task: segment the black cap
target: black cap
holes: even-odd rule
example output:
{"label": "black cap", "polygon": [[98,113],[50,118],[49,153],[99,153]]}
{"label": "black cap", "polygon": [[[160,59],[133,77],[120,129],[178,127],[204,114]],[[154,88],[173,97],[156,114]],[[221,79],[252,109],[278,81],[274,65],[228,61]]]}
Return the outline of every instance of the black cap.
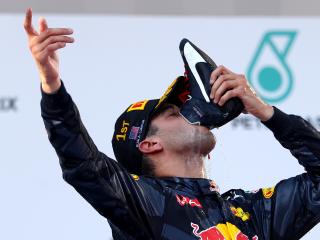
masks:
{"label": "black cap", "polygon": [[120,116],[116,121],[114,133],[112,140],[112,144],[115,156],[118,162],[128,170],[128,172],[140,175],[142,171],[141,166],[142,154],[138,147],[140,142],[145,138],[148,131],[149,124],[155,111],[161,107],[165,103],[171,103],[180,107],[187,97],[189,93],[188,90],[187,81],[185,77],[180,76],[172,82],[162,97],[158,99],[146,100],[140,101],[130,105]]}

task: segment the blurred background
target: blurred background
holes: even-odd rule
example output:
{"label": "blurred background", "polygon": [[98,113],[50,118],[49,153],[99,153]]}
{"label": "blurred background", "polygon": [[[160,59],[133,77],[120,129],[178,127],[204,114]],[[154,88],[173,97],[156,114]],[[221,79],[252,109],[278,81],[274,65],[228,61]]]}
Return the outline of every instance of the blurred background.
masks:
{"label": "blurred background", "polygon": [[60,0],[53,1],[45,0],[41,1],[37,0],[23,0],[25,1],[13,0],[11,1],[1,0],[1,12],[6,13],[20,13],[24,11],[26,7],[32,6],[34,10],[42,13],[93,14],[107,14],[152,15],[157,15],[200,16],[260,16],[319,16],[320,1],[314,0],[299,1],[297,0],[271,0],[267,1],[257,0],[226,0],[222,1],[212,0],[201,0],[197,1],[187,0],[164,0],[160,1],[150,0],[123,0],[119,1],[115,0],[70,0],[66,1]]}
{"label": "blurred background", "polygon": [[[318,77],[320,46],[320,2],[315,0],[298,1],[294,0],[261,1],[257,0],[192,1],[188,0],[125,0],[121,1],[79,0],[57,1],[41,0],[1,0],[0,5],[0,26],[2,30],[0,41],[0,148],[1,152],[0,183],[0,239],[54,240],[77,239],[112,239],[107,220],[102,217],[69,186],[62,179],[58,160],[53,149],[50,145],[40,115],[40,97],[38,72],[28,49],[26,37],[23,28],[24,13],[27,7],[32,7],[34,14],[33,24],[37,27],[38,18],[43,15],[51,27],[73,27],[75,42],[59,52],[61,77],[81,112],[83,122],[100,150],[113,157],[111,141],[115,119],[129,104],[140,100],[160,97],[175,77],[183,74],[184,70],[178,47],[181,39],[188,38],[211,56],[216,63],[225,65],[235,72],[244,73],[261,98],[287,112],[303,116],[320,130],[320,114],[318,108],[320,83]],[[217,145],[207,164],[208,177],[215,180],[223,192],[233,188],[252,190],[275,185],[280,180],[294,176],[304,171],[288,151],[282,148],[272,135],[258,120],[246,115],[242,115],[232,122],[214,132],[217,138]],[[303,239],[319,239],[320,227],[316,226]]]}

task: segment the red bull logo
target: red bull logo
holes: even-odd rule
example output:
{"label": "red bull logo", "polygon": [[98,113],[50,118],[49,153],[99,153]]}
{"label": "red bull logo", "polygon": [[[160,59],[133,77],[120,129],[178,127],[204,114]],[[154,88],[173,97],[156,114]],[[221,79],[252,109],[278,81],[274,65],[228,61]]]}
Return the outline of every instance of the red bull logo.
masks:
{"label": "red bull logo", "polygon": [[182,206],[189,205],[192,207],[197,207],[202,208],[202,206],[200,202],[195,198],[196,199],[191,199],[187,197],[180,195],[176,194],[176,198],[178,203]]}
{"label": "red bull logo", "polygon": [[[244,234],[234,225],[228,222],[225,224],[219,224],[217,225],[201,231],[199,231],[199,225],[194,223],[191,223],[191,227],[193,228],[193,234],[199,238],[201,240],[249,240],[249,238]],[[258,240],[258,236],[254,236],[251,240]]]}
{"label": "red bull logo", "polygon": [[193,234],[198,237],[202,240],[225,240],[225,239],[222,233],[214,226],[207,229],[199,232],[199,227],[197,224],[191,223],[191,225],[193,229]]}

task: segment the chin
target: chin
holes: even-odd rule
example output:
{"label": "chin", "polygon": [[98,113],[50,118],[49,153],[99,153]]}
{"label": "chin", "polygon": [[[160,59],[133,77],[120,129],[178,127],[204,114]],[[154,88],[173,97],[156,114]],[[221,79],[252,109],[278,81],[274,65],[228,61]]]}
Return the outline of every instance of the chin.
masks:
{"label": "chin", "polygon": [[200,149],[201,154],[206,155],[208,155],[214,148],[216,143],[216,139],[212,132],[208,129],[204,127],[203,128],[207,130],[205,131],[201,131],[201,136],[199,139],[199,143],[198,141],[199,147],[199,151]]}

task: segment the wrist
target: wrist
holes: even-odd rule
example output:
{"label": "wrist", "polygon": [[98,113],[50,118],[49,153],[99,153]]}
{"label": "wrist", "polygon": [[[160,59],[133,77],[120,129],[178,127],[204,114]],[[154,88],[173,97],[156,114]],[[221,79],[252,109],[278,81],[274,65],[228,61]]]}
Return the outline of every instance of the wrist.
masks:
{"label": "wrist", "polygon": [[49,81],[41,81],[41,87],[43,92],[49,94],[53,94],[55,93],[60,89],[61,85],[61,81],[59,78],[58,80],[47,82]]}
{"label": "wrist", "polygon": [[271,106],[266,104],[261,108],[261,112],[260,110],[259,113],[255,116],[258,118],[263,122],[268,121],[273,116],[274,112],[274,108]]}

